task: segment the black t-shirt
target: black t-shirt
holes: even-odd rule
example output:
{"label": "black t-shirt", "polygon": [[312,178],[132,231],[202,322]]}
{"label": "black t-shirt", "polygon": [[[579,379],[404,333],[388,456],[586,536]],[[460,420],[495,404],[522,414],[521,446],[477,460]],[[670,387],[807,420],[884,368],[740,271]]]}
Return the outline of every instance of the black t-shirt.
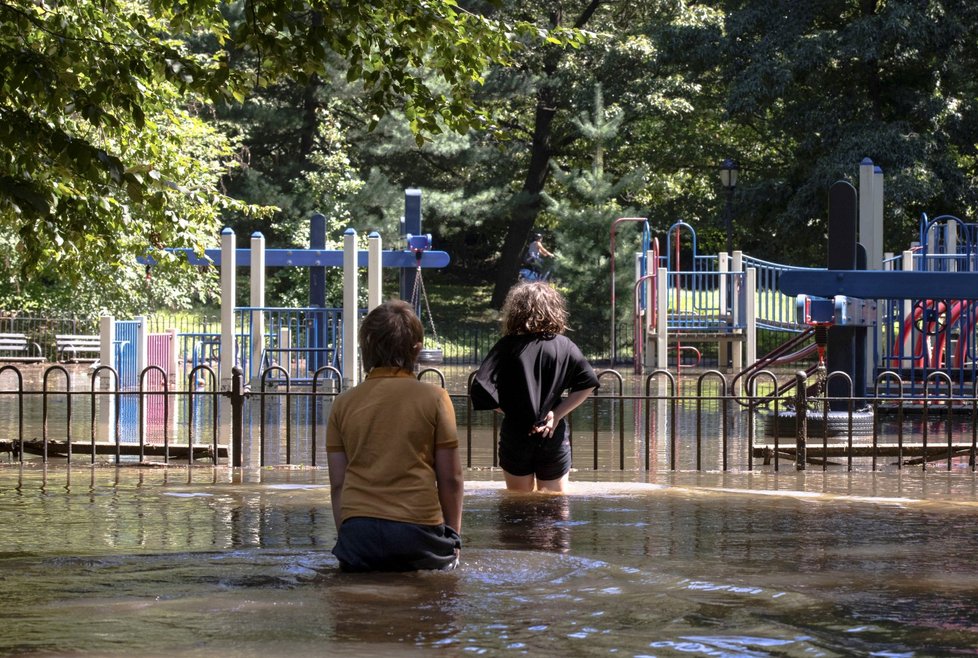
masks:
{"label": "black t-shirt", "polygon": [[564,335],[505,335],[492,348],[473,379],[470,391],[474,408],[478,410],[500,408],[505,415],[501,431],[506,434],[525,435],[533,423],[544,418],[549,411],[559,404],[563,392],[597,388],[599,384],[596,374],[577,346]]}

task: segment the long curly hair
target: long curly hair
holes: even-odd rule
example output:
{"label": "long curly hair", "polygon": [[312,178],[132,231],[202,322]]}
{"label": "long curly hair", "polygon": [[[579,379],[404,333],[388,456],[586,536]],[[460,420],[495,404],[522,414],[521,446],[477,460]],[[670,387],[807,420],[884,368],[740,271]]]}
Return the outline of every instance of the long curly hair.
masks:
{"label": "long curly hair", "polygon": [[558,290],[545,282],[521,282],[509,290],[502,309],[502,335],[539,334],[555,335],[562,334],[566,330],[568,317],[565,300]]}

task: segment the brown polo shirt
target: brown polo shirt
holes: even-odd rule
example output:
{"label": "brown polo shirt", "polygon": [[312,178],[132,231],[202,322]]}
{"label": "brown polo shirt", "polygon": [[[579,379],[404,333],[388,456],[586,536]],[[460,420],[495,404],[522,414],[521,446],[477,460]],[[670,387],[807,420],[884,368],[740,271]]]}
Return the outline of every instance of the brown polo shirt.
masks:
{"label": "brown polo shirt", "polygon": [[395,368],[373,368],[362,383],[338,395],[333,403],[327,427],[326,446],[328,452],[345,452],[348,462],[342,496],[341,520],[362,516],[436,526],[444,522],[438,497],[434,465],[435,448],[458,448],[458,439],[455,412],[447,392],[438,386],[419,381],[411,372]]}

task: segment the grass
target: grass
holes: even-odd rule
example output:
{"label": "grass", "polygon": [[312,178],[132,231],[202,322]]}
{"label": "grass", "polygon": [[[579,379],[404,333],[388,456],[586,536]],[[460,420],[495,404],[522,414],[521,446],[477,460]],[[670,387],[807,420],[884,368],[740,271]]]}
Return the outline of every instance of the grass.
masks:
{"label": "grass", "polygon": [[458,284],[437,283],[427,285],[428,299],[432,313],[437,324],[449,324],[458,325],[495,323],[498,318],[498,312],[490,307],[492,285],[477,286]]}

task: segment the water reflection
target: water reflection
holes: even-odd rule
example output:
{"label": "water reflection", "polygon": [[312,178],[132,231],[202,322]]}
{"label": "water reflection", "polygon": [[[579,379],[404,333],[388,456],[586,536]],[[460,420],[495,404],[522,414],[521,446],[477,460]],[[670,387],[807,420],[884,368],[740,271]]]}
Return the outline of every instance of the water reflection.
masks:
{"label": "water reflection", "polygon": [[457,572],[429,572],[398,574],[345,574],[331,568],[315,580],[323,606],[328,610],[332,637],[337,641],[371,645],[410,646],[434,646],[451,641],[460,628],[456,615],[461,607],[460,577]]}
{"label": "water reflection", "polygon": [[499,497],[498,508],[499,545],[505,549],[567,552],[570,548],[570,526],[574,523],[570,518],[569,500],[567,496],[542,493],[526,493],[504,492]]}

